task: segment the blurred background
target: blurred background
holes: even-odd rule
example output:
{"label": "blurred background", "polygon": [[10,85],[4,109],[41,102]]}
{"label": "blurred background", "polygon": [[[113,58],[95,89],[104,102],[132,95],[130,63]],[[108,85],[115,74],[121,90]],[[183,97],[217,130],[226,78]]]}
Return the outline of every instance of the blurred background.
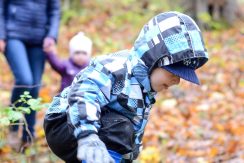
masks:
{"label": "blurred background", "polygon": [[[58,53],[61,58],[66,58],[68,55],[68,43],[71,37],[82,30],[86,35],[92,39],[94,45],[92,54],[94,56],[131,48],[143,25],[152,17],[158,13],[171,10],[179,11],[188,14],[195,19],[202,30],[207,48],[210,58],[209,62],[198,71],[202,86],[196,86],[183,81],[179,86],[174,87],[164,94],[157,94],[158,101],[152,110],[149,122],[144,135],[144,148],[137,163],[158,163],[162,162],[173,163],[210,163],[214,162],[218,163],[222,162],[227,163],[244,163],[244,157],[244,38],[244,0],[143,0],[139,1],[133,0],[123,0],[119,1],[105,0],[62,0],[62,8],[61,23],[59,31],[58,48]],[[0,162],[6,163],[25,162],[39,162],[41,163],[62,162],[50,152],[45,141],[42,123],[45,109],[39,111],[37,116],[38,122],[36,126],[37,132],[37,138],[34,146],[23,154],[14,153],[5,141],[4,128],[0,124]],[[0,54],[0,107],[4,107],[8,106],[12,87],[14,83],[12,75],[4,56]],[[40,96],[47,104],[57,92],[59,88],[60,77],[47,63],[45,67],[45,72],[43,78],[43,85],[40,92]]]}

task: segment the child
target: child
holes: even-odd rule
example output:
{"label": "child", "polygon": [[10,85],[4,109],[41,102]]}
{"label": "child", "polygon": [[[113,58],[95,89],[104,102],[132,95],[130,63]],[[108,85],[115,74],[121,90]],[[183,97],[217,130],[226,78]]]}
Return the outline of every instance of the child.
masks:
{"label": "child", "polygon": [[78,72],[86,67],[89,63],[90,58],[92,50],[92,41],[81,32],[80,32],[71,39],[69,43],[69,47],[70,55],[69,59],[62,61],[58,59],[55,46],[48,48],[50,49],[45,49],[46,55],[49,62],[52,68],[61,75],[61,84],[60,91],[61,91],[66,87],[70,85],[75,76]]}
{"label": "child", "polygon": [[143,133],[148,120],[149,114],[151,107],[155,102],[154,98],[157,92],[164,91],[169,87],[180,83],[180,78],[199,85],[199,81],[194,70],[200,67],[207,62],[208,57],[199,28],[192,19],[188,16],[178,12],[166,12],[158,15],[151,19],[142,29],[132,49],[117,52],[106,56],[102,56],[92,60],[89,66],[83,71],[77,74],[72,84],[54,98],[45,116],[44,127],[47,141],[52,151],[59,157],[67,162],[79,162],[79,160],[85,160],[88,162],[111,163],[114,161],[109,154],[107,149],[112,150],[122,155],[124,162],[130,162],[137,158],[141,148]]}

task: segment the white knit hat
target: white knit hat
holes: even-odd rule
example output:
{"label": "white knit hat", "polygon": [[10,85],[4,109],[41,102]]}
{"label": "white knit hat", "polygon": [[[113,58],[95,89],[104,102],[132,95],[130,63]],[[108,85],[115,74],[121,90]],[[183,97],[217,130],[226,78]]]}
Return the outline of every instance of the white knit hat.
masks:
{"label": "white knit hat", "polygon": [[72,37],[70,41],[69,42],[69,47],[70,55],[72,55],[75,53],[73,52],[80,51],[84,51],[88,53],[88,55],[91,55],[92,49],[92,43],[91,39],[86,36],[85,36],[83,32],[79,32],[79,33]]}

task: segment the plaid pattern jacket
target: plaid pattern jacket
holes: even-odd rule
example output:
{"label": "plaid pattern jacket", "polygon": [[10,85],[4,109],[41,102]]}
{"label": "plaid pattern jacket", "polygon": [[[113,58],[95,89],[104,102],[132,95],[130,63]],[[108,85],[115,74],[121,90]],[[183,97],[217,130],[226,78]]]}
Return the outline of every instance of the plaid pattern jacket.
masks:
{"label": "plaid pattern jacket", "polygon": [[159,63],[165,65],[172,64],[176,62],[188,60],[189,65],[192,58],[200,60],[195,67],[197,68],[203,65],[208,59],[206,49],[205,49],[200,30],[191,18],[183,14],[176,12],[166,12],[158,15],[151,19],[142,29],[132,49],[121,51],[105,56],[101,56],[96,58],[91,61],[89,66],[77,74],[71,86],[68,87],[59,95],[54,98],[47,112],[49,114],[63,112],[67,112],[68,116],[68,120],[75,129],[74,134],[77,138],[81,138],[89,134],[98,132],[100,125],[99,121],[101,110],[104,106],[117,111],[130,119],[133,123],[136,136],[135,141],[137,145],[141,144],[143,133],[148,120],[149,113],[152,105],[155,101],[154,97],[156,93],[151,89],[149,77],[151,70]]}
{"label": "plaid pattern jacket", "polygon": [[123,115],[127,117],[133,122],[137,137],[136,141],[137,145],[141,143],[140,136],[143,132],[148,119],[149,112],[151,108],[151,104],[155,103],[154,97],[155,93],[151,89],[147,73],[147,69],[143,62],[135,56],[130,56],[129,58],[130,51],[125,50],[106,56],[100,57],[91,61],[90,65],[76,76],[71,86],[66,88],[61,94],[55,97],[47,113],[47,114],[63,112],[68,112],[69,121],[75,128],[74,135],[78,138],[86,136],[89,134],[98,132],[100,125],[99,121],[101,110],[104,106],[106,106],[119,112]]}

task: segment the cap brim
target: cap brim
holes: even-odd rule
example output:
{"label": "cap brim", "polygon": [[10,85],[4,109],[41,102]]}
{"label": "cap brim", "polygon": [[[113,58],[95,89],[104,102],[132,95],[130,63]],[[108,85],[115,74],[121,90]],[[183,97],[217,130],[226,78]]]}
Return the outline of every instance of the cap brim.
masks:
{"label": "cap brim", "polygon": [[174,75],[178,76],[183,79],[187,81],[191,82],[195,84],[200,85],[199,79],[198,78],[195,72],[195,70],[189,67],[183,65],[173,64],[172,65],[162,66],[162,68],[163,68],[169,72],[174,74]]}

